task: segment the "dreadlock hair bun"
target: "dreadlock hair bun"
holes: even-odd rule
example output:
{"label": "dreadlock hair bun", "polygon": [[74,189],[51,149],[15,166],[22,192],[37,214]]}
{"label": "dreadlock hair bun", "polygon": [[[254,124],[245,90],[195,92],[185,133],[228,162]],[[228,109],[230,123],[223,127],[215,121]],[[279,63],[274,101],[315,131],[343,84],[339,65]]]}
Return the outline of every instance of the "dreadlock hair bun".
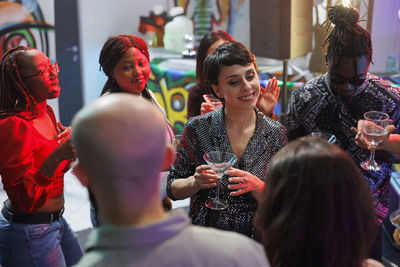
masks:
{"label": "dreadlock hair bun", "polygon": [[342,56],[357,58],[365,55],[370,63],[372,60],[372,45],[370,33],[358,23],[360,16],[358,11],[354,8],[345,6],[341,4],[338,4],[330,8],[327,21],[325,23],[329,22],[336,25],[330,32],[324,42],[323,47],[326,51],[326,55],[328,59],[333,59],[334,67],[337,67],[338,59]]}
{"label": "dreadlock hair bun", "polygon": [[329,10],[328,15],[329,20],[338,27],[340,27],[344,28],[349,26],[350,25],[354,26],[355,25],[359,22],[360,15],[357,9],[350,7],[346,7],[341,4],[339,4],[334,6]]}

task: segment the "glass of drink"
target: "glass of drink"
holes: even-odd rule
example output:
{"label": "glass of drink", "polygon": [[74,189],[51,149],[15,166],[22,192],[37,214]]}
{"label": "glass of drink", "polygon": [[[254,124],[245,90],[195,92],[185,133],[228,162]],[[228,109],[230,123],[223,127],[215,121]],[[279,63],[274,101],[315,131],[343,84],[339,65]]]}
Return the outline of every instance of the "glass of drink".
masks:
{"label": "glass of drink", "polygon": [[386,130],[389,120],[389,115],[383,112],[375,111],[369,111],[364,114],[364,117],[363,136],[371,145],[370,158],[366,161],[361,163],[360,165],[363,169],[367,170],[380,171],[381,167],[375,160],[375,151],[376,147],[385,137],[387,133]]}
{"label": "glass of drink", "polygon": [[176,134],[174,137],[173,144],[175,149],[176,149],[181,140],[182,136],[181,134]]}
{"label": "glass of drink", "polygon": [[[223,177],[225,171],[235,164],[237,158],[234,154],[227,152],[216,151],[206,152],[203,157],[212,170],[215,172],[218,177]],[[210,198],[206,200],[205,206],[212,209],[217,210],[222,210],[228,207],[228,204],[226,200],[220,199],[219,195],[220,189],[220,182],[217,182],[217,190],[215,198]]]}

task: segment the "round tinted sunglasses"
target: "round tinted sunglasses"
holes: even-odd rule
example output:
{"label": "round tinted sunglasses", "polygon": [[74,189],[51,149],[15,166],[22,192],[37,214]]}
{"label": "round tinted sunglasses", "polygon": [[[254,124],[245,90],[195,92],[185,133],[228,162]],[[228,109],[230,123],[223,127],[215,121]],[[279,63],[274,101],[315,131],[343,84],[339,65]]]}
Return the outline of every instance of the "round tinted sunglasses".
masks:
{"label": "round tinted sunglasses", "polygon": [[349,78],[339,77],[332,75],[330,78],[331,82],[335,84],[342,85],[340,84],[345,84],[347,82],[353,85],[354,85],[358,86],[363,84],[366,79],[367,78],[359,78],[353,77]]}

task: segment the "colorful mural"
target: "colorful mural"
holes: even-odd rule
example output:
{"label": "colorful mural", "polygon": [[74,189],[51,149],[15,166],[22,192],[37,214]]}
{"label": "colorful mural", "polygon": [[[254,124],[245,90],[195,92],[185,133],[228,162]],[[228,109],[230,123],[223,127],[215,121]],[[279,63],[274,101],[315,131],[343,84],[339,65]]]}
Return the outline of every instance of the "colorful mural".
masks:
{"label": "colorful mural", "polygon": [[49,49],[50,49],[48,32],[54,30],[54,26],[46,23],[44,17],[37,0],[0,0],[0,58],[7,51],[12,48],[20,45],[33,47],[39,49],[49,56]]}
{"label": "colorful mural", "polygon": [[177,0],[174,4],[184,7],[187,16],[193,20],[195,34],[197,43],[198,43],[202,36],[212,30],[221,29],[226,31],[240,41],[239,37],[244,34],[242,30],[245,23],[249,24],[248,12],[249,0]]}
{"label": "colorful mural", "polygon": [[173,126],[176,134],[181,132],[187,120],[187,100],[189,88],[195,83],[195,72],[186,71],[175,69],[173,69],[157,65],[162,59],[151,61],[151,72],[149,80],[147,84],[150,90],[154,92],[158,102],[165,110],[170,121]]}

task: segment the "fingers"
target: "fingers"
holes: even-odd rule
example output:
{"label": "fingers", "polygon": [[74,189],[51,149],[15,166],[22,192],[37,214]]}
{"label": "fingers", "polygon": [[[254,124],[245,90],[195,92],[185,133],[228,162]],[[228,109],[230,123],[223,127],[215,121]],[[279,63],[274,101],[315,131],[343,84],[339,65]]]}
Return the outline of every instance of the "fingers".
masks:
{"label": "fingers", "polygon": [[260,95],[262,95],[266,92],[266,88],[264,88],[261,84],[260,87]]}
{"label": "fingers", "polygon": [[364,120],[359,120],[357,124],[357,131],[359,132],[363,132],[364,124]]}
{"label": "fingers", "polygon": [[388,125],[386,128],[386,130],[388,134],[392,134],[394,132],[395,128],[395,126],[393,125]]}
{"label": "fingers", "polygon": [[264,92],[268,92],[274,96],[274,98],[277,98],[279,95],[280,91],[280,87],[278,86],[278,82],[275,76],[269,80],[266,88]]}
{"label": "fingers", "polygon": [[203,102],[201,105],[201,110],[200,108],[201,115],[202,115],[215,110],[214,106],[211,104],[207,102]]}
{"label": "fingers", "polygon": [[366,141],[362,134],[362,132],[358,132],[355,137],[355,142],[357,145],[358,146],[362,148],[368,148],[370,145],[368,141]]}
{"label": "fingers", "polygon": [[[72,132],[71,127],[64,127],[59,123],[63,129],[61,133],[59,134],[58,134],[57,138],[58,140],[57,139],[58,144],[62,143],[70,138]],[[61,128],[60,129],[61,131]]]}
{"label": "fingers", "polygon": [[[242,170],[231,167],[231,168],[228,169],[224,174],[231,176],[241,177],[245,177],[247,173],[247,172]],[[231,179],[235,178],[233,177],[229,178]]]}
{"label": "fingers", "polygon": [[66,127],[61,124],[62,123],[58,121],[57,124],[57,126],[61,132],[65,130],[67,127]]}
{"label": "fingers", "polygon": [[228,185],[228,189],[233,190],[237,190],[230,193],[231,196],[238,196],[251,191],[252,189],[252,188],[247,180],[243,177],[233,177],[229,179],[229,183],[230,182],[234,183]]}
{"label": "fingers", "polygon": [[196,168],[196,171],[194,175],[194,178],[198,188],[200,189],[204,189],[211,188],[217,186],[218,178],[216,174],[211,170],[210,169],[208,165],[201,165]]}
{"label": "fingers", "polygon": [[251,191],[253,187],[250,184],[248,180],[244,177],[232,177],[227,180],[231,183],[228,185],[228,189],[232,190],[236,190],[230,193],[231,196],[238,196]]}

